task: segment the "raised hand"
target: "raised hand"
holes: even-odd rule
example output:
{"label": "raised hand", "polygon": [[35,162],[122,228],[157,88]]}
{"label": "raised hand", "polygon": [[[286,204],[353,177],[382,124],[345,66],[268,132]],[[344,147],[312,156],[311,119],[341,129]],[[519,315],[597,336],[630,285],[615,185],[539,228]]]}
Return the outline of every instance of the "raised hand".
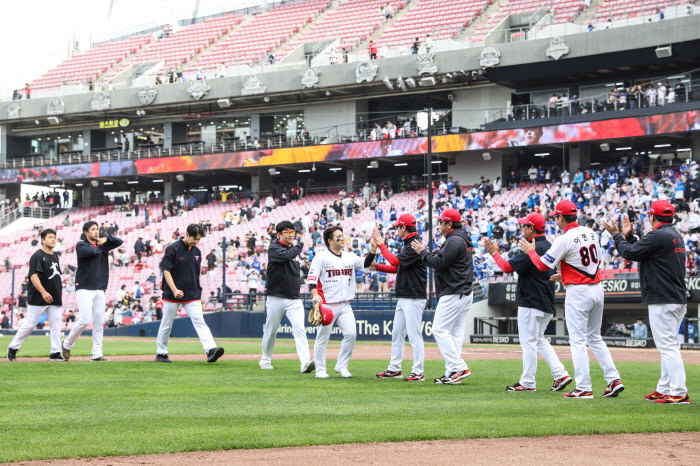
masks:
{"label": "raised hand", "polygon": [[535,241],[530,242],[524,239],[524,238],[519,240],[518,246],[521,251],[527,254],[529,251],[535,249]]}
{"label": "raised hand", "polygon": [[602,223],[604,228],[612,235],[619,233],[619,229],[618,228],[615,224],[611,224],[609,223],[605,220],[603,220]]}
{"label": "raised hand", "polygon": [[498,252],[498,246],[492,242],[489,238],[485,238],[483,242],[484,246],[489,254],[493,256],[495,254]]}
{"label": "raised hand", "polygon": [[411,243],[411,247],[419,254],[424,250],[426,249],[424,244],[422,242],[418,241],[414,241]]}
{"label": "raised hand", "polygon": [[622,219],[622,233],[624,237],[632,236],[633,232],[633,226],[629,219],[627,215],[624,215]]}

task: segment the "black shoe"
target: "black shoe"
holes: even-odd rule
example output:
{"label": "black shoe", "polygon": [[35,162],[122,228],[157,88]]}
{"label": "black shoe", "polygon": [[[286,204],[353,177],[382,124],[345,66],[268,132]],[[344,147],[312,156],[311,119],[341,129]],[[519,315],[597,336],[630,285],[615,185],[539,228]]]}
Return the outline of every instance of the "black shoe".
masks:
{"label": "black shoe", "polygon": [[9,361],[16,361],[16,354],[18,351],[17,349],[13,349],[8,347],[7,357]]}
{"label": "black shoe", "polygon": [[439,384],[461,384],[460,372],[453,372],[448,376],[443,376],[439,378],[434,379],[434,383]]}
{"label": "black shoe", "polygon": [[66,358],[65,360],[60,352],[55,352],[57,353],[51,353],[50,356],[49,361],[52,362],[66,362]]}
{"label": "black shoe", "polygon": [[207,362],[212,363],[217,361],[224,353],[224,348],[222,347],[217,347],[219,348],[214,348],[210,349],[207,353]]}
{"label": "black shoe", "polygon": [[172,363],[173,362],[169,359],[168,354],[157,354],[156,359],[155,357],[155,362],[170,363]]}

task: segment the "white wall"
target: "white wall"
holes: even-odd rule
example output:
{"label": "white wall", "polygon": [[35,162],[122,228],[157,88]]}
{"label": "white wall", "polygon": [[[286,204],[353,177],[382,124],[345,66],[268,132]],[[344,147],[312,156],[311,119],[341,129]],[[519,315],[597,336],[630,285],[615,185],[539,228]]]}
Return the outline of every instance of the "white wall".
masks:
{"label": "white wall", "polygon": [[[484,151],[472,152],[456,156],[456,165],[448,165],[448,174],[462,186],[472,185],[480,181],[481,176],[491,180],[492,184],[499,176],[503,178],[502,172],[503,170],[504,159],[503,155],[492,150]],[[483,159],[482,152],[488,152],[491,156],[491,160],[488,161]]]}
{"label": "white wall", "polygon": [[454,127],[472,128],[476,129],[485,124],[486,120],[499,111],[503,110],[502,114],[504,119],[508,100],[511,100],[511,89],[495,85],[488,85],[451,92],[454,97],[452,108],[453,113],[452,118]]}
{"label": "white wall", "polygon": [[[347,102],[331,102],[323,104],[319,104],[309,105],[304,107],[304,123],[311,136],[324,136],[329,135],[329,129],[331,136],[336,134],[345,135],[354,134],[356,127],[356,123],[359,119],[360,114],[366,111],[366,102],[349,101]],[[335,126],[337,126],[337,134],[336,131]]]}

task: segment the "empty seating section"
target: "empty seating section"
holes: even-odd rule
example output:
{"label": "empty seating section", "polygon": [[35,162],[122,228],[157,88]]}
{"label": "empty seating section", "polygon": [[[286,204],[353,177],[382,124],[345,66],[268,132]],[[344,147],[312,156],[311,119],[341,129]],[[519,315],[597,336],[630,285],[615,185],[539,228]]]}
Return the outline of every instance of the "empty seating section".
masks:
{"label": "empty seating section", "polygon": [[63,84],[77,84],[97,77],[128,56],[135,53],[153,38],[149,35],[132,36],[129,40],[104,44],[80,54],[67,59],[57,67],[31,83],[31,91],[40,91],[51,90],[59,87]]}
{"label": "empty seating section", "polygon": [[[349,51],[353,50],[359,43],[367,39],[372,32],[380,27],[386,18],[379,15],[379,3],[375,0],[349,0],[342,3],[333,11],[328,13],[325,17],[314,24],[311,29],[306,32],[300,37],[290,42],[281,55],[283,58],[301,44],[331,39],[340,38],[339,48],[345,47]],[[395,0],[389,2],[392,6],[394,14],[405,7],[405,0]]]}
{"label": "empty seating section", "polygon": [[[511,0],[498,10],[496,14],[490,16],[484,24],[477,26],[472,36],[472,41],[477,42],[482,42],[487,35],[504,19],[510,15],[519,15],[524,13],[528,13],[550,8],[550,4],[544,7],[542,2],[538,0]],[[581,0],[553,0],[551,8],[554,12],[554,24],[573,21],[577,15],[583,8]]]}
{"label": "empty seating section", "polygon": [[470,24],[480,14],[484,11],[487,5],[487,0],[423,0],[418,5],[414,6],[400,19],[383,33],[376,43],[381,46],[386,45],[390,48],[401,46],[411,45],[416,37],[420,38],[422,45],[428,33],[433,40],[455,38],[461,33],[462,29]]}
{"label": "empty seating section", "polygon": [[666,2],[661,2],[658,0],[607,0],[598,9],[595,16],[591,22],[596,23],[604,22],[610,19],[614,21],[628,18],[632,18],[646,16],[652,16],[657,14],[657,9],[664,9]]}
{"label": "empty seating section", "polygon": [[[121,68],[116,71],[110,76],[106,80],[114,76],[130,65],[138,65],[146,63],[157,63],[162,62],[165,70],[176,67],[188,61],[205,48],[226,34],[243,20],[243,16],[230,14],[223,17],[210,19],[198,24],[188,26],[160,40],[153,43],[146,49],[138,54]],[[155,70],[158,72],[163,70]]]}
{"label": "empty seating section", "polygon": [[222,64],[230,65],[235,64],[251,64],[262,59],[265,53],[278,47],[307,24],[328,7],[329,0],[310,0],[285,4],[253,17],[251,21],[241,26],[239,30],[188,66],[189,75],[200,66],[205,73],[214,71]]}

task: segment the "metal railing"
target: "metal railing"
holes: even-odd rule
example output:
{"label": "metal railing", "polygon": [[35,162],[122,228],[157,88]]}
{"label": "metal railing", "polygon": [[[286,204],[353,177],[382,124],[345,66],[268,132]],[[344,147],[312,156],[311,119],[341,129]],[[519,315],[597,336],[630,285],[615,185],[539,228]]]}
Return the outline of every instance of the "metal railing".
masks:
{"label": "metal railing", "polygon": [[54,208],[39,207],[21,206],[19,208],[11,210],[3,209],[0,213],[0,228],[3,228],[8,225],[21,218],[47,219],[54,216]]}

